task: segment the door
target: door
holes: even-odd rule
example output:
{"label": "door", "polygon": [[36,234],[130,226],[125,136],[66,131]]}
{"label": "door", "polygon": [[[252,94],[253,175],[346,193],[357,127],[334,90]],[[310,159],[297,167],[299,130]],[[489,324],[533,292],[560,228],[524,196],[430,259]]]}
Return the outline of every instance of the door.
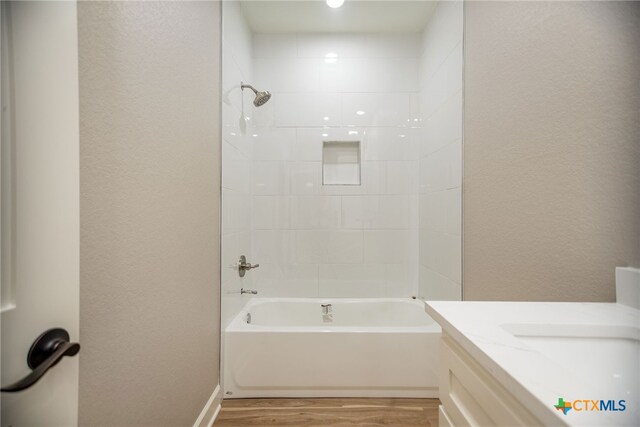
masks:
{"label": "door", "polygon": [[[75,2],[61,2],[2,1],[1,66],[2,82],[1,161],[0,166],[2,243],[1,286],[1,382],[3,387],[16,382],[31,372],[27,364],[27,354],[34,339],[46,330],[56,327],[66,329],[75,343],[79,338],[79,145],[77,23]],[[16,393],[1,393],[1,426],[77,426],[78,402],[78,357],[64,357],[30,388]]]}

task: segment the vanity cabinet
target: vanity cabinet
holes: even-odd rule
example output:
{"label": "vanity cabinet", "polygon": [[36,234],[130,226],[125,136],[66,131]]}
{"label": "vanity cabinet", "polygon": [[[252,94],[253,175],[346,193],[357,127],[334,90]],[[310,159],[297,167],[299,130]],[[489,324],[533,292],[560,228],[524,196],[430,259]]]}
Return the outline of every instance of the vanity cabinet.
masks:
{"label": "vanity cabinet", "polygon": [[458,345],[450,336],[443,332],[440,345],[440,367],[439,376],[441,405],[439,409],[439,423],[440,427],[467,426],[539,426],[544,424],[522,405],[482,367],[474,360],[472,356]]}

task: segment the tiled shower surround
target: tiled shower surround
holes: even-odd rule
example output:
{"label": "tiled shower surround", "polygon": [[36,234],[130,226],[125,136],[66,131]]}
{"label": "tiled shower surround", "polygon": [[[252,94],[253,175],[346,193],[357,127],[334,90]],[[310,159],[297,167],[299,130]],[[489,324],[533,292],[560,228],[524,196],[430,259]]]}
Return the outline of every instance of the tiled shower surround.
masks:
{"label": "tiled shower surround", "polygon": [[248,274],[242,279],[238,275],[237,262],[240,255],[244,255],[252,262],[252,232],[251,217],[252,189],[250,183],[252,175],[252,146],[250,138],[252,130],[251,117],[253,93],[249,91],[241,92],[240,81],[251,81],[252,75],[251,52],[252,48],[251,33],[244,19],[238,2],[225,1],[221,3],[223,8],[222,111],[222,241],[221,256],[222,326],[223,330],[246,302],[240,294],[240,288],[252,288],[254,274]]}
{"label": "tiled shower surround", "polygon": [[461,258],[462,240],[461,236],[462,168],[462,112],[463,2],[439,2],[422,36],[422,44],[420,74],[420,106],[422,129],[419,146],[419,173],[420,203],[419,207],[420,249],[419,296],[429,300],[461,300]]}
{"label": "tiled shower surround", "polygon": [[[455,19],[455,5],[442,4],[434,13],[437,25],[421,34],[250,34],[244,24],[244,32],[225,31],[224,93],[228,102],[224,107],[223,196],[223,290],[229,295],[241,287],[258,289],[260,296],[285,297],[454,297],[452,285],[460,282],[460,136],[450,135],[456,125],[461,133],[461,50],[461,45],[429,47],[430,42],[448,41],[456,30],[462,38],[462,20],[451,28],[446,25],[447,19]],[[359,141],[361,149],[361,185],[322,185],[323,141]],[[239,77],[274,96],[262,108],[252,106],[253,93],[239,94]],[[241,279],[233,277],[232,263],[240,250],[261,267]],[[230,2],[224,23],[243,20],[238,6]],[[458,64],[450,59],[459,54]],[[458,247],[452,247],[456,236]]]}
{"label": "tiled shower surround", "polygon": [[[272,90],[272,102],[254,111],[253,132],[253,255],[261,264],[259,283],[261,294],[266,296],[351,297],[411,296],[416,294],[418,253],[418,168],[417,147],[419,35],[342,34],[338,35],[293,34],[279,35],[256,34],[253,38],[254,79],[257,87]],[[322,185],[322,141],[361,141],[361,185]]]}

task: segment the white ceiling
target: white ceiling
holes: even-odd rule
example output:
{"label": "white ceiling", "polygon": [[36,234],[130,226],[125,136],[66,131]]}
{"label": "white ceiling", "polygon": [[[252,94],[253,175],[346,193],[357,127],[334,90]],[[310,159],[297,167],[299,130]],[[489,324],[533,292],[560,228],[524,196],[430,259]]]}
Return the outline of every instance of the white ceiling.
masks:
{"label": "white ceiling", "polygon": [[435,8],[435,1],[423,0],[415,0],[411,1],[399,0],[374,1],[366,0],[346,0],[342,7],[335,9],[329,8],[324,0],[300,0],[290,1],[252,0],[242,0],[242,10],[252,31],[256,33],[349,32],[359,33],[370,32],[421,32],[425,27]]}

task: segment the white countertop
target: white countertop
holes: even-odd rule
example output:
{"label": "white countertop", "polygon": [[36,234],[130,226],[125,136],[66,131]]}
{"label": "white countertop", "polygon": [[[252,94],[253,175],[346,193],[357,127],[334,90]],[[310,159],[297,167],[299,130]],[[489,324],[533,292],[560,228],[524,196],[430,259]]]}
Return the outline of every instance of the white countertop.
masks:
{"label": "white countertop", "polygon": [[[463,348],[519,401],[546,425],[595,425],[640,426],[639,406],[640,368],[637,331],[640,326],[640,310],[614,303],[481,302],[426,301],[426,312],[440,324],[443,330]],[[553,407],[561,396],[565,401],[582,400],[626,400],[626,410],[622,412],[602,411],[570,411],[565,415]],[[534,330],[555,331],[547,341],[524,340],[514,335],[528,335],[527,330]],[[607,337],[611,334],[617,339],[600,338],[590,342],[592,335]],[[636,336],[635,340],[620,339],[630,334]],[[561,351],[568,343],[572,351]],[[571,338],[564,339],[566,331]]]}

